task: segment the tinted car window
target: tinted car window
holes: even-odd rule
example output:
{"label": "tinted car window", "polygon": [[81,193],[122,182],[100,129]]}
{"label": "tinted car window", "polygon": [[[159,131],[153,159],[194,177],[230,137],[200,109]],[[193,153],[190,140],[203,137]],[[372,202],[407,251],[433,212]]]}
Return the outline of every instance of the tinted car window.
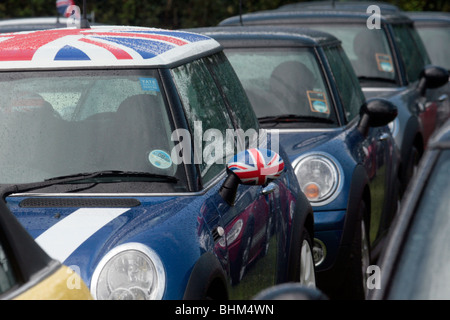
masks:
{"label": "tinted car window", "polygon": [[194,139],[198,139],[194,133],[203,133],[203,140],[201,136],[201,148],[195,146],[194,140],[195,163],[199,164],[200,170],[204,183],[210,180],[224,169],[227,159],[227,155],[233,154],[232,150],[227,152],[226,138],[226,129],[234,129],[224,101],[220,92],[210,72],[206,65],[206,61],[202,59],[183,65],[172,70],[173,77],[185,110],[185,111],[191,130],[194,134]]}
{"label": "tinted car window", "polygon": [[323,75],[313,51],[307,48],[277,48],[243,49],[228,48],[225,52],[243,85],[258,118],[285,115],[309,116],[326,119],[332,123],[336,123],[336,116],[332,106],[327,87],[323,79]]}
{"label": "tinted car window", "polygon": [[339,92],[347,120],[350,121],[358,115],[361,107],[364,102],[364,98],[360,86],[353,69],[346,55],[340,47],[329,47],[323,49],[326,55],[335,79],[335,82]]}
{"label": "tinted car window", "polygon": [[384,29],[369,29],[364,25],[360,25],[356,24],[352,25],[332,25],[332,24],[318,25],[314,24],[314,28],[323,31],[328,32],[332,34],[342,41],[342,46],[351,62],[357,76],[361,78],[376,78],[394,81],[396,78],[396,73],[391,50],[389,46],[387,37]]}
{"label": "tinted car window", "polygon": [[450,224],[450,187],[448,180],[450,173],[450,151],[444,151],[441,155],[426,186],[425,186],[415,213],[411,228],[409,229],[407,237],[403,239],[404,247],[400,257],[389,298],[394,299],[450,299],[450,293],[450,270],[448,266],[450,262],[450,253],[448,249]]}
{"label": "tinted car window", "polygon": [[214,72],[217,76],[216,78],[225,94],[225,96],[232,108],[231,109],[237,122],[238,127],[246,131],[249,129],[259,130],[259,124],[252,108],[249,100],[244,90],[240,81],[231,65],[223,53],[212,56],[210,59],[212,61],[211,65],[213,68]]}
{"label": "tinted car window", "polygon": [[11,264],[3,248],[2,243],[0,243],[0,295],[7,291],[16,284],[16,283]]}
{"label": "tinted car window", "polygon": [[407,25],[393,25],[393,31],[397,46],[398,46],[404,63],[408,80],[411,82],[418,80],[420,73],[424,67],[427,62],[422,50],[420,46],[418,46],[412,34],[412,27]]}
{"label": "tinted car window", "polygon": [[417,28],[419,34],[422,40],[426,47],[429,56],[433,64],[444,67],[450,71],[450,27],[441,26],[437,27],[426,26]]}

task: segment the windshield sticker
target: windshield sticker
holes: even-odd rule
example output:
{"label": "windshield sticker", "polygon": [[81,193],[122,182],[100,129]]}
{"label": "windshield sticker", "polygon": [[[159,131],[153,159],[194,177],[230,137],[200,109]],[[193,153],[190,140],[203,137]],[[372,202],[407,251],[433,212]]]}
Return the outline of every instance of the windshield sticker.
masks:
{"label": "windshield sticker", "polygon": [[384,72],[394,72],[392,60],[390,55],[377,53],[375,54],[378,67],[378,70]]}
{"label": "windshield sticker", "polygon": [[172,160],[169,154],[164,151],[160,150],[154,150],[149,154],[148,158],[151,164],[156,167],[160,169],[165,169],[170,168],[172,164]]}
{"label": "windshield sticker", "polygon": [[310,108],[312,112],[326,113],[329,114],[330,112],[326,98],[323,92],[317,91],[307,91],[308,101],[309,99]]}
{"label": "windshield sticker", "polygon": [[160,92],[159,86],[157,80],[154,78],[139,78],[141,85],[141,87],[143,91],[147,91]]}

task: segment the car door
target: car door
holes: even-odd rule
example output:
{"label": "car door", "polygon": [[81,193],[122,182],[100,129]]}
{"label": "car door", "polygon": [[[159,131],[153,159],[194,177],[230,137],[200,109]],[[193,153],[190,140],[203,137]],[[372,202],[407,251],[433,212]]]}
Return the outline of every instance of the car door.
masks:
{"label": "car door", "polygon": [[[273,263],[265,263],[264,257],[268,257],[270,237],[273,226],[270,211],[271,195],[264,195],[261,186],[239,185],[234,205],[229,205],[215,193],[214,200],[220,218],[217,227],[213,230],[220,230],[219,234],[220,238],[217,248],[226,248],[227,265],[223,267],[229,271],[231,286],[230,298],[249,298],[260,290],[273,284],[276,267]],[[231,87],[218,87],[217,76],[213,73],[216,60],[204,58],[174,69],[173,74],[192,132],[196,132],[197,149],[194,145],[194,158],[198,167],[202,186],[208,188],[213,185],[222,183],[224,180],[218,180],[223,174],[227,160],[243,147],[242,139],[233,140],[232,148],[227,143],[227,137],[234,136],[236,127],[235,114],[230,113],[227,105],[231,102],[223,98],[235,90]],[[277,257],[275,253],[269,257]],[[218,256],[223,254],[219,251]],[[201,133],[202,137],[197,136]]]}
{"label": "car door", "polygon": [[403,62],[403,66],[407,79],[408,85],[410,88],[409,92],[412,105],[417,110],[411,110],[418,115],[421,121],[423,129],[423,137],[425,145],[435,129],[437,121],[437,110],[438,106],[437,97],[434,97],[432,90],[428,90],[423,97],[419,91],[415,89],[417,82],[424,67],[430,63],[428,56],[418,35],[412,25],[404,24],[392,24],[392,29],[396,45],[401,56],[399,60]]}
{"label": "car door", "polygon": [[387,167],[390,149],[389,142],[392,137],[387,126],[381,127],[371,127],[366,135],[357,132],[354,122],[359,114],[361,106],[365,103],[365,99],[351,64],[343,50],[339,47],[330,47],[323,49],[326,55],[336,83],[346,120],[348,124],[346,129],[350,131],[348,134],[347,142],[356,161],[363,164],[370,180],[371,208],[370,231],[370,236],[371,244],[377,238],[380,224],[384,208],[384,204],[386,195],[386,182],[389,181],[387,177],[390,172]]}

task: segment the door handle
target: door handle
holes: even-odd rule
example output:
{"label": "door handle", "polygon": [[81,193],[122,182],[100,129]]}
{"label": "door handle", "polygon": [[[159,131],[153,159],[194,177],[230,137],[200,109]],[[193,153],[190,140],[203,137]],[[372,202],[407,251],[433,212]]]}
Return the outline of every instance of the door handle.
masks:
{"label": "door handle", "polygon": [[383,141],[389,139],[389,135],[390,136],[388,133],[382,133],[379,137],[379,141]]}
{"label": "door handle", "polygon": [[441,94],[443,95],[439,96],[438,101],[441,102],[442,102],[448,99],[448,95],[446,94]]}
{"label": "door handle", "polygon": [[276,189],[277,185],[275,183],[271,182],[261,190],[261,192],[263,195],[267,195],[273,193]]}

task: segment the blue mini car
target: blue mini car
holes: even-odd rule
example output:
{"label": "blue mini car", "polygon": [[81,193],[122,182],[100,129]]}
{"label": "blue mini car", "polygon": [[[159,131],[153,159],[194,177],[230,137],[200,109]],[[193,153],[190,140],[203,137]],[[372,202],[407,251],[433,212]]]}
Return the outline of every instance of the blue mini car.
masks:
{"label": "blue mini car", "polygon": [[243,24],[248,25],[270,25],[275,26],[306,27],[330,33],[342,41],[342,45],[354,69],[366,98],[383,97],[396,105],[398,109],[398,117],[389,126],[401,153],[401,166],[399,172],[401,194],[405,190],[415,170],[429,138],[437,127],[445,121],[448,115],[435,90],[447,83],[448,73],[445,69],[430,64],[430,60],[423,44],[413,25],[413,21],[400,11],[380,5],[380,13],[376,19],[361,5],[350,3],[336,6],[336,10],[327,10],[311,1],[310,5],[316,7],[304,10],[302,5],[297,6],[293,5],[271,11],[257,12],[225,19],[219,25],[227,26]]}
{"label": "blue mini car", "polygon": [[449,282],[449,269],[447,264],[450,260],[447,241],[449,228],[450,186],[448,182],[450,175],[450,121],[447,121],[436,133],[431,139],[417,172],[407,190],[404,201],[398,215],[393,223],[383,251],[378,262],[380,269],[378,280],[367,297],[372,300],[448,300],[450,296],[449,286],[445,285]]}
{"label": "blue mini car", "polygon": [[315,221],[314,247],[318,286],[331,298],[364,298],[366,270],[372,260],[376,258],[397,207],[399,152],[387,124],[397,116],[397,109],[392,103],[381,99],[366,100],[350,63],[338,39],[327,33],[306,29],[269,26],[219,27],[194,29],[219,41],[244,86],[261,125],[279,136],[280,145],[285,149],[292,164],[301,187],[313,206]]}
{"label": "blue mini car", "polygon": [[315,274],[311,247],[314,224],[312,208],[299,186],[288,157],[259,124],[241,84],[217,41],[202,35],[148,28],[111,26],[79,29],[60,29],[0,35],[0,143],[2,147],[0,177],[2,198],[20,222],[50,257],[63,263],[80,274],[95,299],[245,299],[276,283],[298,281],[308,286],[315,286]]}

